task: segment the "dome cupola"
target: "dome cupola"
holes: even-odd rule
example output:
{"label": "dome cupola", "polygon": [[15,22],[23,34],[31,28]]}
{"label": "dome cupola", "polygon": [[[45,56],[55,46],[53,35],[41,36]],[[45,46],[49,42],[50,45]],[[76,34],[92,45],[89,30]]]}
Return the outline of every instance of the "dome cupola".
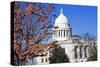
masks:
{"label": "dome cupola", "polygon": [[63,10],[62,8],[60,11],[60,15],[56,18],[55,23],[55,24],[58,23],[56,24],[63,23],[68,23],[68,19],[65,15],[64,17]]}
{"label": "dome cupola", "polygon": [[69,28],[68,18],[63,14],[63,9],[60,10],[60,15],[56,18],[54,26],[55,27],[59,26],[61,28]]}

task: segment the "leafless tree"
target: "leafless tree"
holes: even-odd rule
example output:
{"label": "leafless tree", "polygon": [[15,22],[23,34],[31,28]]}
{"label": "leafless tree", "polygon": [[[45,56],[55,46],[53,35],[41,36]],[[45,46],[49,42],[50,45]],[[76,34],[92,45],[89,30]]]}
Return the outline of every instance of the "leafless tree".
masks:
{"label": "leafless tree", "polygon": [[55,8],[52,4],[48,4],[34,3],[29,3],[25,2],[27,3],[19,2],[14,2],[14,22],[10,22],[13,23],[14,23],[14,38],[12,46],[12,49],[14,49],[14,53],[17,58],[18,56],[19,61],[21,61],[22,62],[27,55],[34,54],[34,53],[36,50],[40,45],[45,38],[46,41],[46,38],[50,36],[53,33],[49,31],[52,27],[53,26],[52,24],[51,17],[53,17],[55,16],[51,13],[56,10],[55,9]]}

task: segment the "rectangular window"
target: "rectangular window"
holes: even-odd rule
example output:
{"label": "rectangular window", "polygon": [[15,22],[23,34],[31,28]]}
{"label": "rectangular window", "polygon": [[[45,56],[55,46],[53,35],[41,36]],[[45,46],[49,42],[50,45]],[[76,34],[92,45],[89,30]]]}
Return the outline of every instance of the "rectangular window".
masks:
{"label": "rectangular window", "polygon": [[46,61],[47,63],[47,59],[46,57]]}
{"label": "rectangular window", "polygon": [[85,58],[87,58],[87,46],[85,46],[84,50],[85,54]]}
{"label": "rectangular window", "polygon": [[80,58],[82,58],[82,50],[83,46],[80,46]]}
{"label": "rectangular window", "polygon": [[41,62],[43,63],[44,62],[42,57]]}
{"label": "rectangular window", "polygon": [[75,58],[77,58],[77,50],[78,46],[75,46]]}

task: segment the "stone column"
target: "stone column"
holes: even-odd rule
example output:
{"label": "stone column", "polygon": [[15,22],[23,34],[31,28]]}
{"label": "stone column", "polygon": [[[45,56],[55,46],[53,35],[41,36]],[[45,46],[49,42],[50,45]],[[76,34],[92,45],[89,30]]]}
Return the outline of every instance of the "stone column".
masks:
{"label": "stone column", "polygon": [[86,59],[87,57],[87,46],[85,46],[84,49],[84,55]]}
{"label": "stone column", "polygon": [[57,30],[57,38],[59,38],[59,30]]}
{"label": "stone column", "polygon": [[86,48],[86,54],[88,58],[89,56],[88,51],[89,47],[87,45]]}
{"label": "stone column", "polygon": [[85,47],[83,45],[82,52],[82,58],[85,58],[85,48],[84,50]]}
{"label": "stone column", "polygon": [[55,29],[55,33],[54,37],[56,38],[56,31]]}
{"label": "stone column", "polygon": [[60,37],[60,29],[59,31],[59,39]]}
{"label": "stone column", "polygon": [[56,39],[57,37],[57,29],[56,31]]}
{"label": "stone column", "polygon": [[55,29],[53,32],[53,38],[55,38]]}
{"label": "stone column", "polygon": [[60,31],[60,39],[61,37],[61,29]]}
{"label": "stone column", "polygon": [[80,46],[78,46],[77,51],[77,56],[79,60],[80,58]]}
{"label": "stone column", "polygon": [[56,38],[58,38],[58,29],[56,32]]}

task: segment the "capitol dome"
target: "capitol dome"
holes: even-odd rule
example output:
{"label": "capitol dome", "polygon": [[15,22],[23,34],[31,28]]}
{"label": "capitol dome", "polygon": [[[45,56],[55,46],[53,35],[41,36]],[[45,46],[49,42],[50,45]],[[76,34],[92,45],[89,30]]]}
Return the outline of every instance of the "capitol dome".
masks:
{"label": "capitol dome", "polygon": [[61,8],[60,13],[60,15],[56,18],[54,26],[52,30],[53,30],[53,39],[56,40],[61,41],[68,40],[71,36],[71,32],[72,34],[70,24],[68,22],[68,18],[63,14],[63,10]]}
{"label": "capitol dome", "polygon": [[61,28],[69,28],[68,18],[63,14],[63,9],[60,10],[60,15],[56,18],[55,23],[54,27],[55,25],[55,27],[58,26]]}

